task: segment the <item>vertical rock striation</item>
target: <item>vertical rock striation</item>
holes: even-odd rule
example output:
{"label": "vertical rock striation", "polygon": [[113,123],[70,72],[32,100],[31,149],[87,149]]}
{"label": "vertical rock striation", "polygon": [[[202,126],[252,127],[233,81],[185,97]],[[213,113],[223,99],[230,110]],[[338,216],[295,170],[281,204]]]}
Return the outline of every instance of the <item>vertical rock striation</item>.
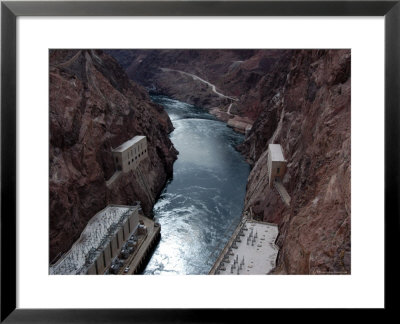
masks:
{"label": "vertical rock striation", "polygon": [[[253,167],[248,180],[245,202],[245,210],[251,210],[256,218],[279,224],[280,233],[277,242],[280,248],[277,266],[275,273],[313,274],[318,273],[350,273],[350,178],[351,168],[350,113],[351,85],[350,70],[351,55],[349,50],[304,50],[293,52],[286,69],[276,69],[269,77],[276,81],[266,85],[267,94],[263,102],[264,108],[240,149],[248,158]],[[291,204],[289,208],[284,205],[275,189],[268,187],[267,164],[267,148],[269,143],[281,144],[288,163],[288,170],[282,182],[291,196]]]}
{"label": "vertical rock striation", "polygon": [[[247,130],[246,140],[239,148],[253,167],[248,180],[244,211],[252,211],[255,218],[279,224],[280,234],[276,243],[280,246],[276,273],[350,273],[350,222],[351,206],[350,202],[351,142],[350,138],[351,60],[350,50],[148,50],[126,51],[109,51],[123,64],[131,78],[150,88],[178,99],[205,107],[239,131]],[[286,207],[275,189],[268,186],[267,157],[268,143],[281,143],[289,168],[282,182],[291,197],[290,207]],[[232,100],[219,96],[206,84],[183,73],[170,70],[177,70],[193,74],[215,85],[218,91],[237,100]]]}
{"label": "vertical rock striation", "polygon": [[164,94],[176,99],[205,108],[232,127],[244,133],[246,128],[252,125],[262,108],[259,104],[262,99],[264,92],[257,88],[257,84],[266,78],[277,62],[288,51],[278,50],[228,50],[108,50],[125,68],[130,78],[156,92]]}
{"label": "vertical rock striation", "polygon": [[[51,50],[49,83],[50,107],[49,187],[50,195],[50,261],[54,261],[63,253],[67,251],[80,234],[91,217],[108,204],[130,204],[136,201],[141,201],[144,213],[150,215],[155,200],[171,175],[173,163],[176,159],[177,153],[168,136],[173,129],[170,119],[161,107],[151,102],[146,91],[128,78],[124,71],[112,57],[101,51],[83,50]],[[105,182],[115,173],[111,150],[136,135],[143,135],[147,137],[149,158],[143,161],[140,166],[141,177],[134,171],[124,174],[108,188]]]}

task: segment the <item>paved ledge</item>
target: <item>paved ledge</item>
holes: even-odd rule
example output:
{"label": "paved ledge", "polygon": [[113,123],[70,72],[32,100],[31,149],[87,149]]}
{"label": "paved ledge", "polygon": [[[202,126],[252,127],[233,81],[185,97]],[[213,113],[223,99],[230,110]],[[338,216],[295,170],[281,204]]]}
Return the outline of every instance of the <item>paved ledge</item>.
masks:
{"label": "paved ledge", "polygon": [[233,235],[223,250],[209,273],[211,275],[231,275],[268,274],[276,265],[276,260],[279,248],[274,244],[279,232],[276,224],[243,219],[236,229]]}

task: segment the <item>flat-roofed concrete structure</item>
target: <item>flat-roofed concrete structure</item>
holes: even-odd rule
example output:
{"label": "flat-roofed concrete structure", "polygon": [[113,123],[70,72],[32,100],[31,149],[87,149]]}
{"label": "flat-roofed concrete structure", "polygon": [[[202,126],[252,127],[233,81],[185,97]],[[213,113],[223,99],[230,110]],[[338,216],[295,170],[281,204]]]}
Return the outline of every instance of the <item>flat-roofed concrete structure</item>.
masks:
{"label": "flat-roofed concrete structure", "polygon": [[268,149],[268,164],[269,182],[269,186],[272,187],[275,180],[282,180],[286,172],[287,168],[287,162],[285,159],[283,155],[282,149],[280,144],[269,144]]}
{"label": "flat-roofed concrete structure", "polygon": [[276,260],[279,249],[275,244],[275,242],[279,232],[276,224],[243,219],[236,229],[234,233],[216,261],[209,274],[214,275],[236,275],[269,274],[271,270],[275,268],[276,264]]}
{"label": "flat-roofed concrete structure", "polygon": [[132,170],[136,169],[140,162],[148,156],[147,147],[147,141],[146,136],[136,136],[131,139],[125,142],[118,147],[112,150],[116,170],[120,170],[124,172],[128,172]]}
{"label": "flat-roofed concrete structure", "polygon": [[78,239],[67,253],[58,260],[58,262],[51,266],[49,272],[52,275],[68,275],[91,274],[104,274],[105,270],[109,268],[113,259],[118,256],[124,244],[132,235],[136,233],[139,223],[139,213],[140,205],[138,202],[136,206],[109,205],[92,217]]}

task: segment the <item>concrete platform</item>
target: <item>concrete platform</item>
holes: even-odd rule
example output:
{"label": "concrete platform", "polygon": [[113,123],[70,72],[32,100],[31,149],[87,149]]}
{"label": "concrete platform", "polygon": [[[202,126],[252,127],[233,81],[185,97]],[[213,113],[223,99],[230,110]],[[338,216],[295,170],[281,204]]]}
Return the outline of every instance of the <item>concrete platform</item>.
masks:
{"label": "concrete platform", "polygon": [[278,228],[275,224],[252,221],[248,220],[243,222],[239,225],[231,239],[220,255],[209,274],[233,275],[268,274],[275,266],[277,256],[279,248],[274,244],[278,233]]}

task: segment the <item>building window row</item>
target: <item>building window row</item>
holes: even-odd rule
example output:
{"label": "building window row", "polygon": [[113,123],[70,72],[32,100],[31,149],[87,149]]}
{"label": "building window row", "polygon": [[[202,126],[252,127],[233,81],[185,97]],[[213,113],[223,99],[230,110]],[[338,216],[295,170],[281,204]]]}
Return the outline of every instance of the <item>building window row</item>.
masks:
{"label": "building window row", "polygon": [[128,152],[128,158],[133,156],[136,155],[136,148],[134,148],[129,151]]}

